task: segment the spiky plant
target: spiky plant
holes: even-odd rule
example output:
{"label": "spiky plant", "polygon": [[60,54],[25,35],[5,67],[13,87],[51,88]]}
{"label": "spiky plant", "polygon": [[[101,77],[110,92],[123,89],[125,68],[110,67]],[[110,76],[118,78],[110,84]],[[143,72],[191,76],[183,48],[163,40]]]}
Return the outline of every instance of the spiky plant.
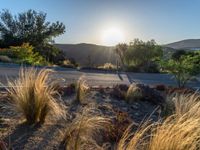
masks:
{"label": "spiky plant", "polygon": [[83,113],[83,114],[77,117],[67,129],[64,141],[65,141],[66,145],[66,150],[72,150],[70,149],[76,150],[85,149],[83,148],[90,149],[102,149],[98,145],[95,140],[95,136],[96,136],[101,133],[100,131],[105,129],[105,125],[110,123],[108,118],[98,116],[94,116],[90,115],[87,113]]}
{"label": "spiky plant", "polygon": [[126,101],[130,103],[140,99],[144,96],[143,95],[141,89],[134,84],[131,84],[128,89],[127,93],[126,94]]}
{"label": "spiky plant", "polygon": [[199,127],[200,121],[200,102],[196,99],[200,98],[197,96],[191,95],[189,96],[182,96],[181,99],[175,99],[174,101],[176,106],[175,109],[174,114],[168,117],[163,121],[158,122],[154,124],[149,124],[145,123],[144,125],[139,128],[137,132],[133,133],[131,127],[129,127],[120,141],[118,145],[118,150],[158,150],[156,149],[163,150],[187,150],[185,149],[195,150],[200,148],[200,125]]}
{"label": "spiky plant", "polygon": [[55,87],[56,83],[54,82],[50,82],[49,77],[49,76],[52,71],[48,69],[43,69],[38,71],[37,69],[33,68],[22,68],[19,74],[19,78],[13,81],[9,80],[8,82],[9,88],[7,88],[10,97],[13,102],[14,110],[18,111],[18,112],[22,113],[25,118],[27,123],[30,124],[40,123],[44,123],[46,116],[50,113],[54,114],[54,116],[62,114],[61,113],[61,112],[55,98],[55,96],[57,93],[54,87]]}
{"label": "spiky plant", "polygon": [[86,84],[86,82],[82,77],[77,81],[76,92],[76,102],[81,103],[83,103],[85,98],[86,98],[88,91],[89,93],[89,88]]}

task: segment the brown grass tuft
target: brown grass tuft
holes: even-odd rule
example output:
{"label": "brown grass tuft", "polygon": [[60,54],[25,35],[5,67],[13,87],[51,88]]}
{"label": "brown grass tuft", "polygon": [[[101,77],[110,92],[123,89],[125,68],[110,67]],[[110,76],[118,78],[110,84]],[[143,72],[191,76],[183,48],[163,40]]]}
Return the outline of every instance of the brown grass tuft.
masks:
{"label": "brown grass tuft", "polygon": [[103,147],[99,146],[95,140],[102,136],[100,136],[102,132],[101,131],[105,129],[106,124],[110,124],[109,119],[106,119],[108,118],[98,116],[90,115],[86,112],[83,112],[83,115],[78,116],[71,124],[67,129],[65,138],[64,140],[66,144],[66,150],[71,150],[71,149],[75,150],[94,149],[103,150]]}
{"label": "brown grass tuft", "polygon": [[138,100],[142,98],[143,96],[142,90],[134,84],[131,84],[128,89],[127,93],[126,94],[126,101],[129,103],[131,103]]}
{"label": "brown grass tuft", "polygon": [[33,68],[27,69],[22,68],[19,74],[19,78],[17,80],[13,81],[8,81],[8,85],[10,86],[7,90],[14,105],[14,110],[18,111],[18,112],[22,113],[25,118],[27,123],[30,124],[40,123],[44,123],[45,119],[48,114],[51,114],[51,118],[60,116],[62,113],[60,108],[56,101],[55,97],[57,93],[55,89],[56,82],[50,82],[49,77],[49,75],[52,71],[48,69],[43,69],[39,71],[37,69]]}
{"label": "brown grass tuft", "polygon": [[84,101],[86,97],[89,92],[90,88],[89,87],[86,83],[86,79],[85,81],[82,77],[77,81],[76,92],[76,102],[80,103],[84,103]]}
{"label": "brown grass tuft", "polygon": [[118,150],[159,150],[184,150],[188,149],[193,150],[199,149],[200,135],[200,104],[199,97],[195,95],[191,95],[187,96],[183,95],[182,96],[174,99],[175,109],[174,114],[168,117],[163,121],[158,122],[153,124],[146,122],[139,128],[137,132],[132,132],[132,128],[131,126],[127,129],[122,138],[118,144]]}

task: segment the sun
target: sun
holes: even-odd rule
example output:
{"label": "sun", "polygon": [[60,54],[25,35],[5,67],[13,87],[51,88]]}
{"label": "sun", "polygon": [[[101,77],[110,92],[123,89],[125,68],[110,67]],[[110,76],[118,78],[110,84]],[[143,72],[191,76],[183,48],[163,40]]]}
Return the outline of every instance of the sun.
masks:
{"label": "sun", "polygon": [[124,42],[125,40],[124,32],[119,28],[115,27],[111,27],[111,28],[104,29],[102,33],[102,43],[105,45],[110,46],[114,46],[119,43]]}

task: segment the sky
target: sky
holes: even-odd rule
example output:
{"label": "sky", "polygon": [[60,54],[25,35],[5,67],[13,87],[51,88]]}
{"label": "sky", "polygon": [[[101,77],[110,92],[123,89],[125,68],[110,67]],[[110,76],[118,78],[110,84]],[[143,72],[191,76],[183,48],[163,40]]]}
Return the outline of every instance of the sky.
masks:
{"label": "sky", "polygon": [[14,14],[25,11],[29,9],[33,9],[37,11],[41,11],[47,13],[47,20],[51,22],[59,21],[64,23],[66,27],[66,32],[55,39],[56,43],[91,43],[105,45],[114,45],[118,42],[129,42],[135,38],[139,38],[145,41],[151,39],[155,39],[158,44],[165,44],[185,39],[196,39],[200,38],[200,0],[0,0],[0,10],[7,9]]}

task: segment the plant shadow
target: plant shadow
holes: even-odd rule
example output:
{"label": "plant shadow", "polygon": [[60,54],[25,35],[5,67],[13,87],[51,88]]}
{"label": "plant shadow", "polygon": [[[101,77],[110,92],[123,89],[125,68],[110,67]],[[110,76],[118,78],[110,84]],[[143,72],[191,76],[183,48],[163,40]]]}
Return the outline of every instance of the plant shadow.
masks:
{"label": "plant shadow", "polygon": [[6,138],[5,136],[4,141],[8,144],[10,149],[14,148],[15,149],[23,149],[23,148],[28,141],[29,139],[41,126],[37,124],[38,125],[28,125],[27,123],[24,123],[17,125],[14,130],[13,130],[11,134],[9,134]]}

